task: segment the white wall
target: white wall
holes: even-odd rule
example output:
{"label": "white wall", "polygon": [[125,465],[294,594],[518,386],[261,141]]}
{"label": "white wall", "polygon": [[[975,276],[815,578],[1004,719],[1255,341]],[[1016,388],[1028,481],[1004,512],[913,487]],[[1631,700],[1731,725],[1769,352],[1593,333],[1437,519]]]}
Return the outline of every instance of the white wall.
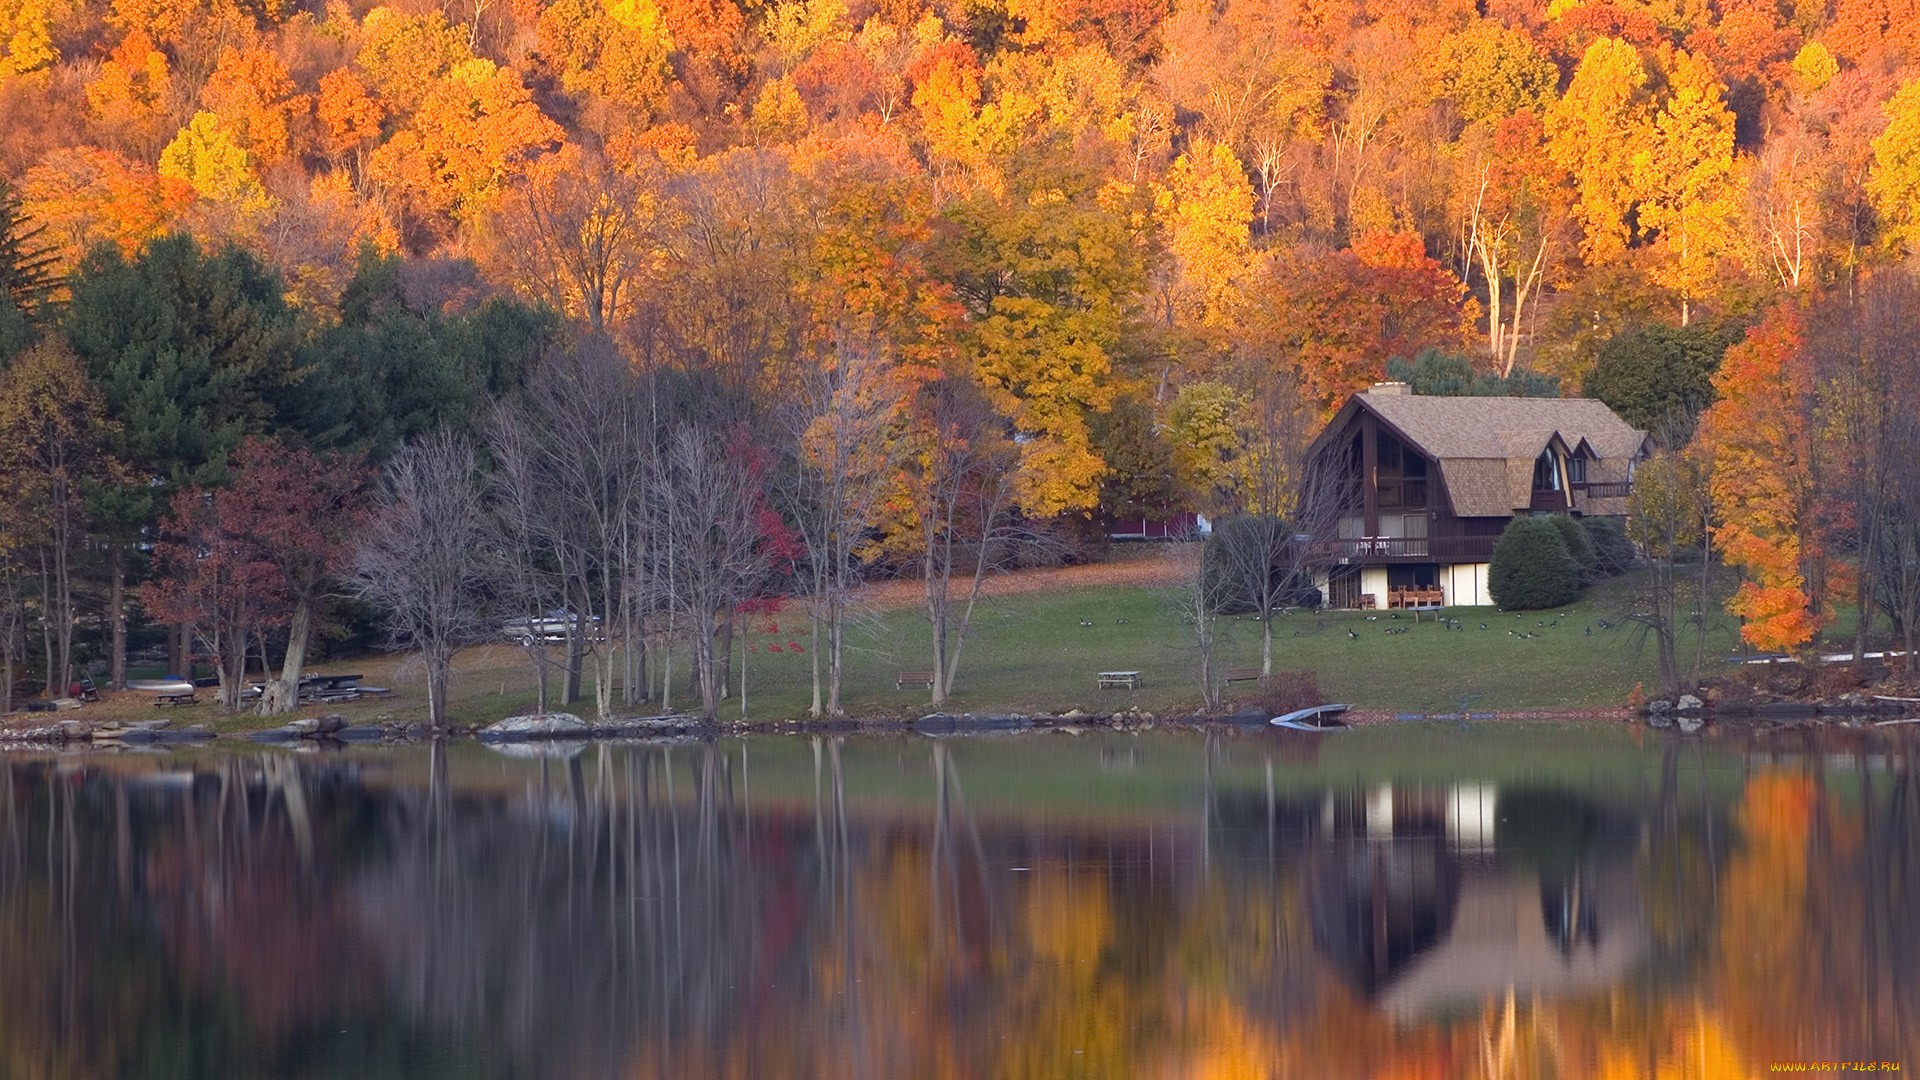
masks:
{"label": "white wall", "polygon": [[[1465,564],[1442,565],[1439,570],[1439,583],[1444,591],[1446,604],[1457,606],[1495,606],[1487,588],[1489,563]],[[1360,572],[1360,591],[1374,594],[1377,608],[1385,608],[1388,594],[1388,575],[1385,567],[1361,567]],[[1330,600],[1329,572],[1317,569],[1313,576],[1314,585]]]}
{"label": "white wall", "polygon": [[1487,588],[1490,565],[1485,563],[1443,565],[1440,570],[1440,579],[1447,604],[1455,606],[1493,606],[1494,602]]}
{"label": "white wall", "polygon": [[1387,608],[1388,592],[1388,575],[1385,567],[1362,567],[1360,571],[1361,592],[1373,594],[1376,608],[1383,609]]}

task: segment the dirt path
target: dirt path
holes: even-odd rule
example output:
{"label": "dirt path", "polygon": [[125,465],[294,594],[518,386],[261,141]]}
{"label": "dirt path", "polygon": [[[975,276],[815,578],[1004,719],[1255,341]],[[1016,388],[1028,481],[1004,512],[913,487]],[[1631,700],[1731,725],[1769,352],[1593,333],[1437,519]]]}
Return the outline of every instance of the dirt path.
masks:
{"label": "dirt path", "polygon": [[[1189,545],[1172,543],[1140,543],[1115,546],[1109,562],[1015,571],[991,575],[982,583],[982,596],[1006,596],[1089,587],[1169,587],[1178,583],[1185,572],[1184,559],[1189,555]],[[925,597],[923,582],[917,578],[905,578],[868,585],[857,594],[858,601],[880,610],[894,610],[922,605]],[[955,598],[963,600],[968,581],[957,576],[953,584]]]}

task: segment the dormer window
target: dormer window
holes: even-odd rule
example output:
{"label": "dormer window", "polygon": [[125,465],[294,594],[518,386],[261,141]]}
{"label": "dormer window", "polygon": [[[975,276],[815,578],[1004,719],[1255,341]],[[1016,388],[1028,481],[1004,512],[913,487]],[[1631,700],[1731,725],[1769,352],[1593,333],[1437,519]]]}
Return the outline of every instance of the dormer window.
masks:
{"label": "dormer window", "polygon": [[1569,482],[1574,485],[1586,484],[1588,480],[1587,469],[1588,459],[1582,455],[1576,455],[1568,459],[1568,472]]}

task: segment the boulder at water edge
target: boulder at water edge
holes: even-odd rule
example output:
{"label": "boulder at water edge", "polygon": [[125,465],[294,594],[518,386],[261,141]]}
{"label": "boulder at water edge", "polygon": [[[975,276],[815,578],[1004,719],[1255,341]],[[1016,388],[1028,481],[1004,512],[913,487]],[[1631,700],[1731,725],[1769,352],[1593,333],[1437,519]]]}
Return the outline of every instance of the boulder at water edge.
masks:
{"label": "boulder at water edge", "polygon": [[508,741],[543,738],[587,737],[592,734],[592,726],[577,716],[565,713],[548,713],[526,716],[509,717],[478,732],[482,739]]}

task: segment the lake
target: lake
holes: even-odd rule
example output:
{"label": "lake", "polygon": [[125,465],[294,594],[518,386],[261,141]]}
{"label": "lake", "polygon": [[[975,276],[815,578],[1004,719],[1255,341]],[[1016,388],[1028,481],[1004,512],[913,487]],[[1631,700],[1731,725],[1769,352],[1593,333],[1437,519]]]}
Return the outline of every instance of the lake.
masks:
{"label": "lake", "polygon": [[994,738],[832,737],[500,751],[470,743],[303,753],[247,746],[151,754],[6,755],[0,771],[0,1077],[393,1078],[1705,1077],[1766,1075],[1772,1062],[1885,1061],[1920,1069],[1920,799],[1914,729],[1759,732],[1718,728],[1699,738],[1610,724],[1395,724],[1321,736],[1272,731],[1039,733]]}

